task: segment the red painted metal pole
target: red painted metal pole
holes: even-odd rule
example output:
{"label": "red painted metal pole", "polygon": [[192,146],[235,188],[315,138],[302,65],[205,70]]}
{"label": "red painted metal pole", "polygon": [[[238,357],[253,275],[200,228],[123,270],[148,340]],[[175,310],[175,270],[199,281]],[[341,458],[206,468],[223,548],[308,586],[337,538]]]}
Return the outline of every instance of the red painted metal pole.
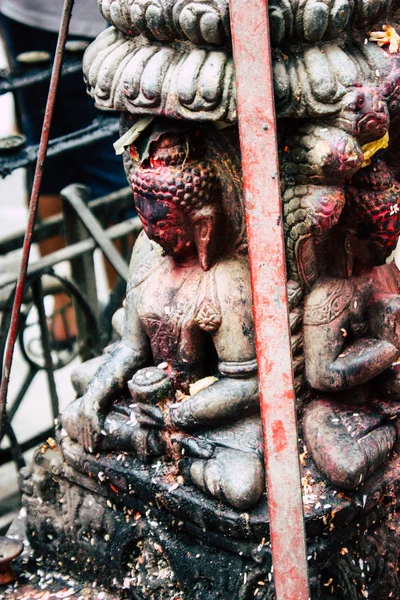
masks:
{"label": "red painted metal pole", "polygon": [[30,200],[28,221],[24,239],[21,263],[12,312],[10,329],[6,347],[4,363],[0,388],[0,440],[5,424],[5,412],[9,380],[15,344],[17,338],[19,318],[25,284],[33,233],[37,210],[41,182],[48,145],[57,89],[61,72],[64,52],[74,0],[64,0],[62,17],[54,61],[44,119]]}
{"label": "red painted metal pole", "polygon": [[275,112],[273,90],[271,53],[269,39],[268,0],[230,0],[231,22],[236,81],[240,139],[253,296],[260,391],[261,413],[264,427],[265,463],[267,477],[274,579],[277,600],[309,600],[305,538],[297,434],[286,282],[286,275]]}

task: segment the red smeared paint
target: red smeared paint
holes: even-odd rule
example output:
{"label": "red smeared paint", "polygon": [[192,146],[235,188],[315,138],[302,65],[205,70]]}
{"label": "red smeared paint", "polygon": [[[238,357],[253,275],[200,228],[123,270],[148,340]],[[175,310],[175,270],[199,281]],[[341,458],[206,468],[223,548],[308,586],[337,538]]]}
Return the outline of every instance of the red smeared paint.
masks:
{"label": "red smeared paint", "polygon": [[286,276],[277,146],[276,122],[273,95],[271,56],[269,41],[268,2],[264,0],[230,0],[230,9],[236,81],[243,177],[246,205],[246,215],[253,297],[257,353],[259,372],[261,413],[264,429],[266,474],[267,478],[274,579],[277,600],[309,600],[305,537],[303,517],[297,435],[286,283]]}
{"label": "red smeared paint", "polygon": [[281,420],[273,422],[272,429],[272,436],[274,448],[276,452],[282,452],[287,446],[287,441],[285,429],[283,424]]}
{"label": "red smeared paint", "polygon": [[206,205],[212,205],[216,197],[215,192],[218,186],[216,171],[212,165],[198,158],[194,150],[194,158],[189,154],[196,147],[192,138],[198,138],[199,131],[185,135],[167,131],[150,143],[148,158],[144,158],[138,169],[132,169],[130,177],[136,210],[148,238],[155,241],[162,247],[165,254],[174,257],[174,261],[182,266],[198,255],[201,268],[206,271],[210,266],[207,261],[203,261],[199,246],[205,238],[195,234],[201,230],[195,226],[194,219],[188,219],[188,215],[192,215]]}

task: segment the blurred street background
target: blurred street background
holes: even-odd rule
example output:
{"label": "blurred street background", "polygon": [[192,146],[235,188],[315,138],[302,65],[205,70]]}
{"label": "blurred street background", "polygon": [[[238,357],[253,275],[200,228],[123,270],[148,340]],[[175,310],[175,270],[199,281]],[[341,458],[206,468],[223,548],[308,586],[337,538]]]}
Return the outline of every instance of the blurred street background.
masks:
{"label": "blurred street background", "polygon": [[[13,421],[13,426],[19,442],[22,443],[50,426],[52,422],[50,399],[46,375],[43,370],[37,374]],[[0,181],[0,237],[25,229],[27,220],[27,205],[25,187],[25,169],[19,169]],[[13,463],[0,467],[0,505],[3,512],[8,510],[4,500],[13,494],[15,500],[18,494],[17,473]],[[70,373],[77,360],[54,372],[61,409],[74,398],[74,393],[70,380]],[[0,97],[0,138],[16,132],[13,99],[11,93]],[[28,370],[17,343],[10,380],[9,403],[13,399]],[[100,255],[96,250],[95,261],[99,300],[107,298],[107,288],[104,271],[104,266]],[[0,255],[0,274],[9,271],[18,273],[20,262],[21,252],[17,251],[5,257]],[[4,48],[0,45],[0,68],[5,68],[7,64]],[[38,259],[39,255],[37,248],[33,246],[30,260]],[[0,529],[11,516],[7,514],[0,517]],[[45,299],[51,312],[52,296]],[[29,463],[33,450],[25,454],[25,459]],[[2,448],[8,447],[8,439],[2,441]],[[60,273],[66,266],[60,265]]]}

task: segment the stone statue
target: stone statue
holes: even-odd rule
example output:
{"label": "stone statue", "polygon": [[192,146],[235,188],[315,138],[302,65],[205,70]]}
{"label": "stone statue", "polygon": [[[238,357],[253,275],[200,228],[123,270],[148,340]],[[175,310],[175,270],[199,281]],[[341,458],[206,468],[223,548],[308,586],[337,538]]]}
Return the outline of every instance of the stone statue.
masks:
{"label": "stone statue", "polygon": [[[389,0],[308,0],[275,0],[269,4],[273,53],[273,68],[276,110],[280,123],[281,170],[288,276],[307,290],[323,275],[318,266],[318,247],[321,240],[338,221],[345,204],[344,181],[352,177],[361,167],[369,144],[378,142],[387,148],[389,130],[400,114],[400,63],[398,50],[400,38],[392,26],[379,32],[381,25],[389,20],[394,3]],[[84,66],[89,92],[100,107],[138,114],[168,115],[179,119],[231,123],[237,121],[232,58],[229,43],[229,4],[227,0],[202,2],[167,0],[164,11],[157,0],[143,1],[114,0],[99,2],[103,14],[116,27],[105,31],[86,53]],[[138,34],[148,35],[149,43],[141,46]],[[149,85],[153,80],[157,71],[157,85]],[[186,44],[188,39],[201,47]]]}
{"label": "stone statue", "polygon": [[[228,0],[98,0],[101,13],[111,24],[86,51],[83,65],[88,91],[99,108],[120,111],[125,168],[144,230],[133,249],[126,299],[112,321],[119,338],[102,356],[78,368],[73,379],[77,397],[63,413],[55,445],[38,451],[32,469],[21,474],[31,544],[78,574],[81,568],[112,588],[148,599],[274,598],[270,543],[268,498],[265,492],[263,449],[237,122],[237,112]],[[269,0],[269,10],[287,264],[287,282],[294,382],[298,410],[304,508],[308,543],[311,598],[400,598],[398,525],[400,377],[400,271],[395,262],[387,263],[400,235],[399,141],[400,137],[400,12],[394,0]],[[139,137],[128,137],[147,123]]]}
{"label": "stone statue", "polygon": [[372,164],[359,172],[347,189],[347,203],[331,241],[320,249],[320,264],[325,276],[315,285],[305,301],[304,310],[304,343],[306,376],[314,391],[314,399],[305,411],[304,432],[307,445],[318,467],[332,483],[343,489],[356,489],[382,462],[394,447],[397,437],[397,427],[393,420],[399,412],[400,393],[397,361],[400,356],[399,319],[400,297],[400,272],[395,262],[384,264],[396,245],[399,234],[400,188],[379,152],[372,160]]}
{"label": "stone statue", "polygon": [[[248,509],[258,502],[264,490],[261,425],[259,415],[258,390],[250,280],[247,258],[240,255],[232,241],[226,239],[226,216],[223,209],[219,182],[213,165],[204,160],[198,129],[188,134],[166,131],[150,144],[149,155],[131,175],[135,204],[148,240],[157,243],[162,252],[151,249],[145,238],[136,246],[134,264],[125,299],[121,341],[114,347],[90,381],[83,396],[63,413],[62,422],[67,432],[90,453],[105,447],[109,450],[129,449],[145,460],[170,453],[172,444],[178,443],[184,455],[179,464],[185,479],[211,495],[241,510]],[[190,385],[212,376],[212,383],[188,397]],[[113,402],[118,399],[125,406],[126,416],[113,415]],[[121,400],[128,380],[135,403]],[[110,426],[118,418],[118,428]],[[178,392],[178,403],[173,392]]]}
{"label": "stone statue", "polygon": [[[400,355],[399,321],[400,297],[400,272],[394,262],[387,266],[378,267],[367,276],[338,279],[328,278],[316,285],[305,303],[304,326],[304,339],[306,359],[306,372],[309,382],[318,393],[306,410],[304,425],[306,443],[317,465],[330,480],[341,489],[353,489],[359,486],[381,463],[393,448],[397,438],[397,428],[391,419],[399,413],[400,383],[398,376],[398,366],[394,366]],[[385,405],[384,400],[390,400],[390,406]]]}

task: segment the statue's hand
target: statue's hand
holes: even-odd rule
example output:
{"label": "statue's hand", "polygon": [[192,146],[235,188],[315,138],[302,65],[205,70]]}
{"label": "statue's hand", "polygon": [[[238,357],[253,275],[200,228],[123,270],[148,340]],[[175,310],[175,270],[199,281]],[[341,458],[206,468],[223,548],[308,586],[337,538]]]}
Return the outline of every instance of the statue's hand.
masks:
{"label": "statue's hand", "polygon": [[132,408],[135,416],[138,422],[142,425],[149,427],[158,428],[160,429],[164,427],[165,423],[165,419],[161,409],[157,406],[141,403],[135,403]]}
{"label": "statue's hand", "polygon": [[95,452],[99,446],[104,419],[99,407],[87,393],[81,399],[78,411],[78,443],[87,451],[91,453]]}
{"label": "statue's hand", "polygon": [[175,437],[173,441],[178,441],[182,457],[188,457],[204,459],[208,460],[213,456],[215,448],[214,444],[208,441],[201,438],[183,436],[181,437]]}
{"label": "statue's hand", "polygon": [[373,296],[370,302],[369,308],[370,326],[373,333],[378,339],[382,339],[392,344],[400,351],[400,295],[387,293],[387,294],[380,293]]}

